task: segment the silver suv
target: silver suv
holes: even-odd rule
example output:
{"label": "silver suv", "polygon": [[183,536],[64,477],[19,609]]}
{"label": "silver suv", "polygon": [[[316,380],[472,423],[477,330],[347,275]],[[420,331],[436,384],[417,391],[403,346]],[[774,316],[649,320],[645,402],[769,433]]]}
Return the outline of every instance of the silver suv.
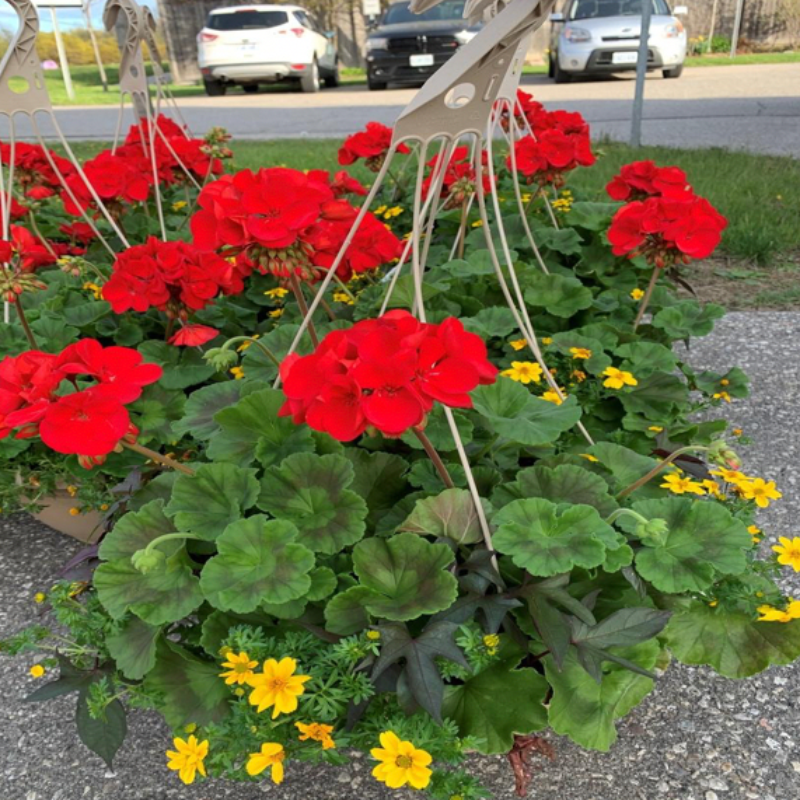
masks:
{"label": "silver suv", "polygon": [[637,63],[643,1],[652,2],[647,70],[661,70],[664,78],[676,78],[681,75],[686,54],[687,38],[684,26],[677,17],[687,13],[686,6],[677,6],[672,12],[666,0],[567,0],[562,13],[551,14],[550,19],[552,23],[549,58],[549,76],[559,83],[565,83],[576,77],[597,74],[606,74],[636,69]]}

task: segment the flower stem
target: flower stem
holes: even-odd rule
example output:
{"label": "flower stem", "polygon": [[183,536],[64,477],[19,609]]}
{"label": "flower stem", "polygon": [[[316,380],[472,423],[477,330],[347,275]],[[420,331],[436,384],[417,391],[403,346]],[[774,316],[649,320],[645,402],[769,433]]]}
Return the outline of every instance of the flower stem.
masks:
{"label": "flower stem", "polygon": [[648,305],[657,281],[659,271],[659,267],[654,267],[648,285],[637,312],[633,327],[634,331],[640,324]]}
{"label": "flower stem", "polygon": [[229,339],[222,345],[221,350],[229,350],[232,345],[238,342],[247,341],[257,346],[270,360],[276,367],[280,367],[280,361],[270,349],[258,339],[252,336],[237,336]]}
{"label": "flower stem", "polygon": [[136,443],[120,442],[121,446],[142,455],[155,462],[171,468],[190,476],[195,475],[195,471],[189,467],[167,456],[162,455],[151,449]]}
{"label": "flower stem", "polygon": [[[299,282],[296,275],[292,272],[289,277],[290,285],[304,318],[309,316],[308,306],[305,299]],[[313,344],[315,348],[319,346],[319,341],[313,321],[309,318],[308,323],[308,332]]]}
{"label": "flower stem", "polygon": [[617,494],[616,499],[620,500],[647,483],[681,455],[691,452],[704,452],[711,449],[707,447],[697,446],[686,446],[675,451],[662,461],[657,464],[645,475],[634,482]]}
{"label": "flower stem", "polygon": [[174,318],[169,318],[167,324],[165,332],[165,341],[168,342],[172,335],[174,327],[174,322],[175,322]]}
{"label": "flower stem", "polygon": [[612,525],[620,518],[624,516],[628,516],[634,519],[638,522],[645,524],[649,522],[647,518],[632,509],[626,508],[618,508],[608,516],[605,521],[608,525]]}
{"label": "flower stem", "polygon": [[465,249],[466,229],[468,218],[468,205],[466,197],[462,202],[461,209],[461,216],[458,234],[458,238],[457,255],[458,259],[463,259]]}
{"label": "flower stem", "polygon": [[17,313],[22,327],[26,337],[32,349],[38,349],[37,342],[28,323],[20,298],[17,296],[14,301]]}
{"label": "flower stem", "polygon": [[158,545],[164,542],[177,539],[188,540],[199,540],[204,538],[198,535],[189,533],[178,532],[174,533],[164,534],[150,541],[144,549],[145,552],[150,553]]}
{"label": "flower stem", "polygon": [[425,433],[417,428],[413,428],[412,430],[422,445],[426,453],[434,465],[441,479],[447,488],[455,488],[455,485],[443,461],[433,445]]}

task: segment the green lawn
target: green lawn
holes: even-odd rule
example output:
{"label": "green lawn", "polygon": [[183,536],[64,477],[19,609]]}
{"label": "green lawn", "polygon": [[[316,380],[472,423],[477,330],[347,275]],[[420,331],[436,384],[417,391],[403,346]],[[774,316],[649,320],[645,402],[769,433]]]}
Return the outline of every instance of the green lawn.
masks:
{"label": "green lawn", "polygon": [[686,67],[718,66],[787,63],[800,63],[800,51],[789,51],[781,53],[763,53],[739,54],[732,59],[729,55],[720,53],[689,57],[685,61]]}

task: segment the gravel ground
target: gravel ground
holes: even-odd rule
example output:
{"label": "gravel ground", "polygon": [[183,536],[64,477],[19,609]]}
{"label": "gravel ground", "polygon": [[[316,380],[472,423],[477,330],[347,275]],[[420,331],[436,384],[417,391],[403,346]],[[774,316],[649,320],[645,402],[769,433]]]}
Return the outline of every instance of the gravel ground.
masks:
{"label": "gravel ground", "polygon": [[[557,762],[545,765],[532,784],[531,797],[571,800],[797,800],[800,796],[800,665],[796,664],[737,684],[702,669],[673,666],[645,702],[619,725],[619,740],[610,754],[588,753],[557,737],[549,736],[557,751]],[[71,719],[75,699],[63,699],[29,707],[20,701],[36,684],[27,675],[28,662],[21,659],[0,660],[0,800],[226,800],[257,800],[267,794],[278,800],[380,800],[409,798],[411,793],[385,791],[369,776],[369,760],[361,756],[348,771],[292,766],[281,788],[266,784],[241,786],[214,781],[186,788],[164,766],[168,732],[153,714],[131,713],[129,738],[111,773],[79,743]],[[751,375],[753,397],[724,409],[756,442],[745,452],[746,470],[777,480],[785,498],[764,513],[760,521],[771,543],[780,535],[797,534],[793,519],[800,511],[792,464],[800,453],[795,398],[800,381],[800,364],[793,349],[800,336],[800,312],[730,313],[710,336],[693,344],[689,357],[693,365],[721,370],[738,364]],[[72,541],[19,516],[0,523],[0,571],[0,637],[34,621],[37,611],[30,598],[36,590],[47,586],[61,564],[78,548]],[[504,760],[476,759],[476,769],[499,800],[513,799],[513,780]]]}

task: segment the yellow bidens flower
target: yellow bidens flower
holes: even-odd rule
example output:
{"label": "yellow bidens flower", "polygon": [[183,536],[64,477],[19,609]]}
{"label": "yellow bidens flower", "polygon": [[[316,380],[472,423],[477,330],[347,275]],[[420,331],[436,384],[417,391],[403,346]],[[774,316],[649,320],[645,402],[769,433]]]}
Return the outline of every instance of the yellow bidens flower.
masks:
{"label": "yellow bidens flower", "polygon": [[751,525],[746,529],[751,536],[754,544],[757,544],[761,542],[762,530],[755,525]]}
{"label": "yellow bidens flower", "polygon": [[36,592],[33,598],[35,603],[42,604],[46,601],[47,597],[45,593],[41,592]]}
{"label": "yellow bidens flower", "polygon": [[231,652],[227,654],[227,660],[221,663],[228,671],[220,673],[220,677],[224,677],[226,685],[241,684],[245,684],[253,675],[253,670],[258,666],[258,662],[252,659],[244,652],[240,652],[238,656]]}
{"label": "yellow bidens flower", "polygon": [[488,648],[495,648],[499,646],[500,642],[500,638],[498,634],[489,634],[484,636],[482,640],[484,645]]}
{"label": "yellow bidens flower", "polygon": [[263,743],[260,752],[249,754],[249,758],[246,764],[246,770],[249,775],[254,776],[259,775],[271,766],[271,779],[276,784],[282,783],[284,776],[284,771],[283,762],[285,758],[285,751],[282,745],[277,743]]}
{"label": "yellow bidens flower", "polygon": [[608,367],[601,375],[607,379],[602,383],[604,387],[612,389],[621,389],[624,385],[633,386],[638,385],[638,382],[630,372],[620,370],[614,367]]}
{"label": "yellow bidens flower", "polygon": [[557,405],[561,405],[563,401],[559,394],[554,390],[550,389],[541,395],[541,399],[546,401],[551,402]]}
{"label": "yellow bidens flower", "polygon": [[45,667],[40,664],[36,664],[30,667],[29,673],[32,677],[36,678],[40,678],[44,676],[46,672]]}
{"label": "yellow bidens flower", "polygon": [[424,789],[429,785],[432,773],[428,766],[432,761],[431,755],[424,750],[415,748],[411,741],[402,741],[393,731],[386,731],[380,734],[380,743],[383,747],[371,749],[371,755],[380,762],[372,771],[372,776],[392,789],[399,789],[407,784],[416,789]]}
{"label": "yellow bidens flower", "polygon": [[763,605],[756,608],[760,616],[757,621],[764,622],[776,622],[787,623],[793,620],[800,619],[800,601],[791,599],[784,611],[769,605]]}
{"label": "yellow bidens flower", "polygon": [[727,469],[721,467],[721,468],[710,470],[710,474],[722,478],[725,482],[737,485],[741,482],[746,481],[747,477],[742,473],[740,471]]}
{"label": "yellow bidens flower", "polygon": [[777,490],[775,482],[771,481],[767,482],[760,478],[756,478],[752,480],[743,480],[737,485],[743,498],[748,500],[752,500],[761,508],[767,508],[771,500],[776,500],[782,498],[782,493]]}
{"label": "yellow bidens flower", "polygon": [[188,205],[187,201],[183,200],[178,200],[180,201],[175,201],[172,205],[172,211],[176,212],[180,211]]}
{"label": "yellow bidens flower", "polygon": [[648,431],[659,433],[663,431],[665,429],[661,426],[655,425],[648,427]]}
{"label": "yellow bidens flower", "polygon": [[78,487],[77,487],[73,485],[69,485],[65,488],[70,497],[74,497],[77,495],[78,491]]}
{"label": "yellow bidens flower", "polygon": [[638,288],[634,288],[630,293],[631,298],[636,301],[640,300],[644,296],[645,292]]}
{"label": "yellow bidens flower", "polygon": [[288,294],[289,290],[280,286],[275,288],[271,289],[264,292],[264,295],[272,299],[276,300],[280,300]]}
{"label": "yellow bidens flower", "polygon": [[243,379],[245,375],[243,368],[239,366],[235,366],[230,369],[231,376],[232,374],[235,380],[239,380]]}
{"label": "yellow bidens flower", "polygon": [[510,369],[504,370],[501,374],[523,384],[528,384],[532,382],[539,383],[544,372],[539,364],[531,362],[513,361]]}
{"label": "yellow bidens flower", "polygon": [[354,305],[354,300],[346,291],[338,290],[333,293],[333,301],[350,305]]}
{"label": "yellow bidens flower", "polygon": [[370,630],[366,632],[366,636],[369,640],[376,641],[380,639],[381,635],[380,631],[374,630]]}
{"label": "yellow bidens flower", "polygon": [[725,391],[721,391],[713,394],[712,397],[714,399],[723,399],[726,403],[730,403],[732,398],[729,393]]}
{"label": "yellow bidens flower", "polygon": [[476,228],[482,227],[484,222],[480,219],[477,220],[471,223],[471,227]]}
{"label": "yellow bidens flower", "polygon": [[69,514],[72,516],[76,516],[80,515],[81,511],[78,507],[71,507],[69,510]]}
{"label": "yellow bidens flower", "polygon": [[193,734],[187,741],[179,737],[174,738],[175,751],[168,750],[166,754],[169,760],[167,766],[171,770],[178,771],[180,779],[185,785],[193,784],[197,771],[205,778],[206,772],[203,760],[208,755],[209,743],[207,739],[200,743]]}
{"label": "yellow bidens flower", "polygon": [[795,537],[791,540],[786,537],[779,537],[780,544],[772,547],[772,550],[778,554],[777,560],[779,564],[792,567],[795,572],[800,572],[800,537]]}
{"label": "yellow bidens flower", "polygon": [[581,347],[572,347],[568,350],[574,359],[588,359],[592,357],[592,352],[590,349]]}
{"label": "yellow bidens flower", "polygon": [[194,733],[197,729],[197,724],[195,723],[188,723],[188,724],[184,726],[184,732],[188,734],[190,734]]}
{"label": "yellow bidens flower", "polygon": [[735,428],[731,430],[733,435],[738,437],[742,436],[743,432],[743,428]]}
{"label": "yellow bidens flower", "polygon": [[664,483],[660,484],[660,488],[666,488],[676,494],[682,495],[688,492],[699,495],[705,495],[705,490],[703,486],[687,477],[683,477],[678,474],[674,473],[665,477]]}
{"label": "yellow bidens flower", "polygon": [[399,206],[395,206],[386,210],[383,214],[384,219],[390,219],[398,216],[404,212],[404,209]]}
{"label": "yellow bidens flower", "polygon": [[102,288],[96,284],[92,282],[87,282],[83,284],[83,290],[90,291],[93,295],[95,300],[99,300],[102,299]]}
{"label": "yellow bidens flower", "polygon": [[510,346],[516,351],[523,349],[527,346],[527,341],[524,337],[520,339],[509,342]]}
{"label": "yellow bidens flower", "polygon": [[725,499],[725,494],[721,490],[719,483],[713,480],[708,479],[704,479],[701,485],[707,490],[708,494],[718,499],[723,500]]}
{"label": "yellow bidens flower", "polygon": [[304,693],[304,683],[311,679],[310,676],[296,675],[297,663],[295,659],[286,656],[280,662],[269,658],[262,666],[263,673],[254,673],[247,681],[253,689],[249,697],[250,704],[256,706],[259,713],[269,708],[273,708],[272,716],[273,720],[280,715],[294,712],[298,706],[298,697]]}
{"label": "yellow bidens flower", "polygon": [[335,743],[331,736],[333,730],[333,726],[316,723],[305,724],[297,721],[294,726],[300,731],[299,741],[313,740],[321,743],[323,750],[335,748]]}
{"label": "yellow bidens flower", "polygon": [[586,453],[580,453],[579,456],[585,459],[590,462],[599,462],[599,459],[593,455]]}
{"label": "yellow bidens flower", "polygon": [[543,345],[547,346],[551,345],[553,341],[552,337],[543,337],[541,341]]}
{"label": "yellow bidens flower", "polygon": [[278,309],[276,309],[269,312],[269,316],[272,318],[278,318],[283,315],[284,311],[283,307]]}
{"label": "yellow bidens flower", "polygon": [[253,343],[252,339],[256,340],[260,338],[260,334],[252,334],[251,340],[247,340],[243,342],[236,348],[238,352],[243,352],[247,350]]}

